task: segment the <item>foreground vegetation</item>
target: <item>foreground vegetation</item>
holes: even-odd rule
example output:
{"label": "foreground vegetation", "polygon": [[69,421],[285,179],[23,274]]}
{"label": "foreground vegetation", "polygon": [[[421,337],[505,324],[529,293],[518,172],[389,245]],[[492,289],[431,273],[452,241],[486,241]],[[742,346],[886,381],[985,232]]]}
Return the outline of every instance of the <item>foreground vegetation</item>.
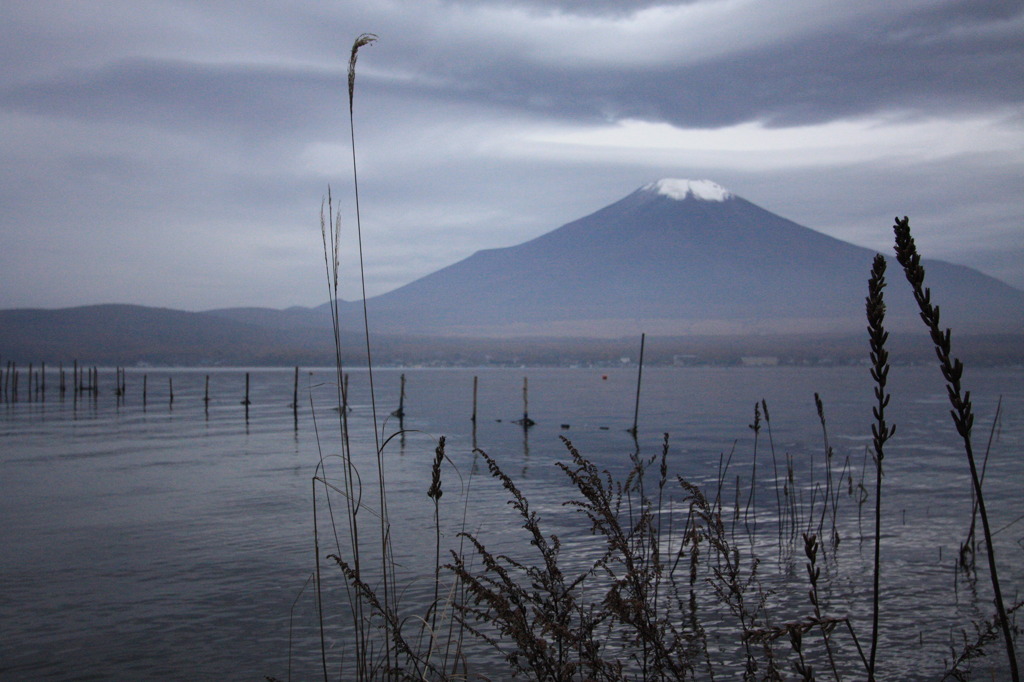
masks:
{"label": "foreground vegetation", "polygon": [[[501,484],[524,532],[524,547],[510,553],[492,550],[486,537],[467,529],[463,507],[463,530],[443,555],[441,517],[448,459],[444,437],[437,442],[427,494],[434,527],[433,596],[427,604],[404,604],[393,548],[383,453],[388,441],[380,436],[373,404],[376,455],[375,508],[363,500],[370,481],[361,477],[350,450],[341,338],[335,315],[340,476],[329,478],[322,458],[313,482],[317,590],[323,678],[437,680],[491,679],[519,675],[536,680],[787,679],[882,679],[891,658],[878,642],[882,619],[885,446],[897,429],[887,421],[889,355],[885,316],[886,259],[878,255],[869,274],[866,297],[867,347],[874,398],[870,453],[874,476],[833,455],[823,403],[815,396],[826,450],[817,467],[797,470],[791,456],[776,457],[768,407],[763,401],[755,407],[753,469],[732,486],[731,455],[720,463],[716,482],[702,487],[669,471],[670,437],[665,434],[660,453],[649,457],[636,448],[624,478],[601,470],[565,439],[567,460],[557,463],[573,491],[562,506],[577,515],[582,535],[568,552],[561,537],[545,530],[542,519],[496,457],[477,449],[491,477]],[[933,304],[906,217],[894,225],[896,258],[913,292],[945,380],[953,420],[970,474],[975,514],[961,549],[960,568],[967,576],[979,569],[987,580],[995,611],[950,653],[943,679],[969,679],[975,659],[1000,656],[1006,677],[1018,682],[1014,616],[1024,602],[1008,603],[1003,595],[973,435],[974,416],[970,395],[962,386],[963,364],[953,353],[950,330],[941,328],[938,306]],[[842,539],[840,510],[855,506],[859,517],[870,500],[869,540],[873,556],[868,619],[832,611],[825,593]],[[339,221],[329,194],[321,220],[327,275],[333,303],[337,304]],[[324,613],[341,608],[347,613],[350,644],[344,663],[328,665]],[[364,34],[353,45],[348,72],[351,125],[357,53],[375,38]],[[345,605],[324,603],[324,583],[342,580],[349,596]],[[778,582],[763,562],[802,568],[802,578]],[[320,527],[330,525],[335,552],[321,549]],[[365,324],[366,359],[373,393],[370,326]],[[758,478],[758,447],[764,437],[769,443]],[[771,491],[774,500],[755,500],[758,489]],[[357,169],[352,125],[353,174]]]}

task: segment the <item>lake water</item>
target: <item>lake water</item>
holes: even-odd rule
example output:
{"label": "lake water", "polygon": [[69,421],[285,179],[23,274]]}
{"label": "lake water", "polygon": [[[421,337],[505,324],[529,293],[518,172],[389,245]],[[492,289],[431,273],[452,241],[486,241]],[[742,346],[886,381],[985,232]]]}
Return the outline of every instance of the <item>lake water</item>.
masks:
{"label": "lake water", "polygon": [[[306,679],[321,674],[314,594],[313,476],[322,456],[331,481],[340,478],[337,400],[332,369],[301,370],[297,417],[292,411],[293,370],[251,369],[251,406],[243,407],[246,370],[128,370],[125,400],[113,396],[113,372],[101,370],[99,396],[59,400],[52,375],[46,400],[0,404],[0,677],[6,680],[178,679]],[[448,439],[440,517],[447,542],[465,524],[492,546],[526,547],[524,531],[504,503],[504,493],[473,454],[474,444],[496,458],[522,488],[549,528],[582,547],[584,534],[562,504],[572,493],[553,462],[566,459],[563,435],[601,467],[623,474],[636,447],[629,433],[635,408],[636,368],[584,369],[376,369],[376,408],[384,438],[397,431],[400,376],[406,375],[404,434],[388,441],[383,454],[397,565],[404,575],[429,575],[434,550],[433,507],[426,495],[437,436]],[[993,609],[982,554],[976,583],[955,572],[956,553],[969,527],[971,492],[968,466],[949,416],[944,386],[935,367],[893,367],[889,419],[898,429],[887,450],[883,497],[883,599],[879,667],[885,679],[940,679],[953,642]],[[714,487],[723,457],[733,452],[724,497],[732,499],[736,474],[749,481],[754,461],[754,404],[765,399],[770,411],[772,443],[780,463],[790,454],[810,500],[814,474],[822,480],[825,448],[813,396],[821,394],[837,469],[848,460],[853,477],[873,490],[870,444],[872,385],[866,368],[644,368],[636,444],[644,457],[660,453],[662,433],[670,433],[670,473]],[[981,457],[992,434],[985,484],[1006,601],[1018,601],[1024,581],[1024,370],[968,368],[964,381],[975,401],[975,448]],[[871,523],[871,503],[860,510],[844,484],[838,529],[843,539],[828,571],[827,610],[832,615],[850,615],[863,643],[870,632],[870,544],[858,542]],[[371,506],[376,505],[373,425],[366,370],[350,371],[350,445]],[[343,582],[336,568],[324,579],[328,661],[336,679],[347,650]],[[796,580],[796,617],[808,616],[802,551],[790,563],[766,561],[761,570],[766,582]],[[776,509],[775,491],[764,474],[772,465],[765,428],[760,433],[755,513],[769,519]],[[432,582],[414,579],[402,597],[412,603],[431,595]],[[523,415],[523,377],[529,380],[529,432],[512,423]],[[474,376],[478,381],[476,430],[472,426]],[[1003,657],[999,640],[988,647],[995,664]],[[329,527],[321,506],[319,532]],[[202,401],[209,375],[210,403]]]}

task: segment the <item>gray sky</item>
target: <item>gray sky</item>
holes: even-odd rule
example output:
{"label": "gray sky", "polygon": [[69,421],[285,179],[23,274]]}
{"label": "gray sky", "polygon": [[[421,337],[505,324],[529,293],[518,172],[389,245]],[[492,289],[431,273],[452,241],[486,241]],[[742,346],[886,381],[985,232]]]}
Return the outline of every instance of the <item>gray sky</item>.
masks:
{"label": "gray sky", "polygon": [[397,0],[308,2],[0,0],[0,307],[53,307],[118,302],[196,310],[242,305],[317,305],[327,299],[318,213],[329,184],[341,206],[344,226],[342,298],[358,298],[346,84],[347,58],[354,37],[366,31],[381,38],[359,53],[355,115],[368,295],[382,293],[486,248],[515,245],[592,212],[659,177],[708,178],[773,212],[847,241],[891,253],[891,219],[908,213],[923,255],[969,265],[1024,289],[1024,5],[1017,0],[692,0],[685,1]]}

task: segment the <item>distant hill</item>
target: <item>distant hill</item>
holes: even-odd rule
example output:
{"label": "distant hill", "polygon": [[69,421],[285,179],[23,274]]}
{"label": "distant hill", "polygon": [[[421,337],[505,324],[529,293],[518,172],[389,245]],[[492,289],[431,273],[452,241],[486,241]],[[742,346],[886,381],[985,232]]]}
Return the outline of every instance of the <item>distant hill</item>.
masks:
{"label": "distant hill", "polygon": [[22,363],[45,361],[53,362],[80,359],[85,362],[104,365],[131,365],[142,363],[181,365],[289,364],[314,359],[330,359],[334,341],[322,330],[297,328],[287,332],[198,313],[130,305],[98,305],[53,310],[39,309],[0,310],[0,358]]}
{"label": "distant hill", "polygon": [[[332,324],[329,305],[324,305],[316,308],[292,307],[282,310],[269,308],[251,307],[217,309],[204,311],[205,314],[223,319],[264,328],[283,330],[292,330],[305,327],[330,328]],[[349,303],[341,303],[347,307]]]}
{"label": "distant hill", "polygon": [[[762,209],[710,181],[662,180],[643,187],[599,211],[517,246],[480,251],[453,265],[367,301],[378,363],[538,363],[609,362],[632,354],[641,331],[651,336],[655,362],[737,362],[742,355],[774,355],[795,362],[864,357],[864,301],[873,252],[817,232]],[[197,313],[126,305],[103,305],[53,310],[29,309],[0,311],[0,362],[67,361],[77,358],[95,364],[265,365],[330,364],[334,360],[329,303],[315,308],[232,308]],[[983,356],[1001,362],[1024,362],[1024,293],[968,267],[926,260],[926,281],[942,311],[942,321]],[[907,339],[894,335],[893,342],[928,360],[927,341],[900,267],[889,262],[886,325],[891,331],[913,331]],[[339,302],[345,363],[363,364],[362,305],[358,302]]]}

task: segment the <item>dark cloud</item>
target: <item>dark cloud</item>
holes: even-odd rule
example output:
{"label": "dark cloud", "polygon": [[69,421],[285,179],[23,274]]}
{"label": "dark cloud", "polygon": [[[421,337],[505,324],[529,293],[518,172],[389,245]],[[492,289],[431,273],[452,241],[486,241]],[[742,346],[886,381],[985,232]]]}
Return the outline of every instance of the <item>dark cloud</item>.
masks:
{"label": "dark cloud", "polygon": [[568,14],[582,16],[604,16],[625,17],[647,8],[662,6],[669,4],[678,5],[696,4],[705,0],[676,1],[671,3],[661,0],[583,0],[446,0],[446,4],[457,6],[471,6],[522,7],[534,12],[546,14]]}
{"label": "dark cloud", "polygon": [[[892,110],[926,113],[1014,106],[1024,98],[1024,5],[974,3],[946,3],[925,11],[883,12],[800,35],[794,39],[746,48],[744,34],[722,35],[735,45],[725,53],[676,63],[669,57],[651,64],[538,61],[529,53],[501,52],[476,54],[473,60],[460,59],[458,43],[429,50],[430,76],[444,78],[443,96],[500,103],[539,114],[583,121],[634,117],[688,126],[717,127],[755,119],[778,125],[813,123]],[[644,49],[625,44],[621,49]],[[402,65],[415,70],[415,62]]]}
{"label": "dark cloud", "polygon": [[[844,0],[825,7],[815,0],[781,0],[769,3],[542,0],[290,3],[113,0],[103,3],[14,3],[0,26],[0,155],[0,232],[0,307],[73,304],[117,300],[194,309],[257,303],[280,306],[321,301],[318,208],[329,183],[352,227],[345,71],[352,38],[366,30],[382,37],[360,55],[356,111],[371,294],[382,292],[484,248],[518,243],[616,200],[641,184],[665,176],[709,176],[766,208],[851,241],[883,249],[895,213],[912,213],[931,256],[960,260],[1024,286],[1014,259],[1024,258],[1024,205],[1018,191],[1024,156],[1024,6],[1015,1]],[[796,134],[794,149],[659,147],[657,138],[625,152],[599,137],[626,119],[669,123],[711,136],[745,123],[818,136],[806,149]],[[831,122],[863,121],[853,134],[916,122],[932,125],[917,147],[884,148],[891,136],[820,141]],[[558,138],[567,131],[589,133],[589,146]],[[880,146],[868,155],[843,144]],[[970,223],[972,244],[957,243]],[[356,268],[347,248],[346,273]]]}
{"label": "dark cloud", "polygon": [[[981,110],[1018,104],[1024,96],[1024,5],[1005,2],[945,2],[915,11],[880,11],[787,40],[745,47],[747,35],[723,35],[735,44],[723,53],[677,63],[670,55],[649,62],[595,63],[585,60],[544,61],[532,51],[505,44],[481,46],[465,35],[438,35],[438,26],[410,34],[405,26],[375,49],[374,63],[409,74],[408,78],[375,86],[405,88],[412,94],[510,107],[540,115],[585,121],[634,117],[689,126],[715,127],[754,119],[780,125],[819,122],[888,110],[929,111]],[[90,70],[79,70],[6,88],[0,94],[0,105],[42,113],[61,111],[66,115],[146,117],[167,125],[214,124],[246,134],[278,133],[327,121],[331,110],[321,104],[341,95],[344,64],[340,53],[334,74],[311,68],[261,65],[245,62],[214,64],[186,60],[125,59]],[[664,3],[608,2],[601,3],[567,2],[542,6],[608,18],[627,16]],[[449,3],[509,8],[508,3]],[[643,50],[643,45],[622,45],[619,50]],[[541,3],[517,3],[534,11]]]}

